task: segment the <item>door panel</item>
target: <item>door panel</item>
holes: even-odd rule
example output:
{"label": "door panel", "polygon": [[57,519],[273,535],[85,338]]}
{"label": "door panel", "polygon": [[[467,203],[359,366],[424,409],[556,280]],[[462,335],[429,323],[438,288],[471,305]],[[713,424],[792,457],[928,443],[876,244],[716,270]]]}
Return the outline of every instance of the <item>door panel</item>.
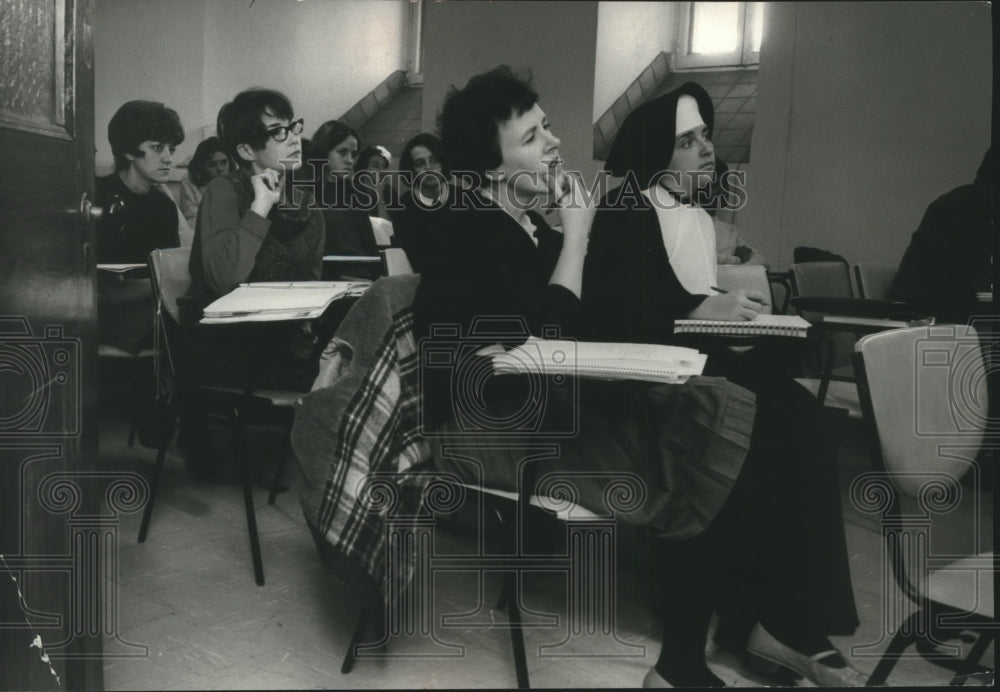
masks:
{"label": "door panel", "polygon": [[[103,608],[99,578],[103,573],[103,555],[94,550],[84,565],[78,544],[96,535],[92,530],[102,512],[103,496],[88,479],[97,468],[96,365],[96,283],[92,255],[93,228],[78,212],[82,194],[93,195],[93,0],[0,0],[0,169],[0,547],[0,688],[101,689],[101,612]],[[39,648],[30,645],[37,634],[52,662],[43,662]]]}

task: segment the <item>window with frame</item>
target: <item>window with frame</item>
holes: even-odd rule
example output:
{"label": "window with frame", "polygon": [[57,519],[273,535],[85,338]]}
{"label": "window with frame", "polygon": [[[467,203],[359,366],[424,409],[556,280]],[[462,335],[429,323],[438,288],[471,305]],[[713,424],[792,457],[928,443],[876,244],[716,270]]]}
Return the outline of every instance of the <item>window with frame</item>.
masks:
{"label": "window with frame", "polygon": [[677,48],[673,55],[675,69],[696,69],[710,67],[759,65],[760,46],[762,41],[763,2],[687,2],[682,4],[678,25]]}

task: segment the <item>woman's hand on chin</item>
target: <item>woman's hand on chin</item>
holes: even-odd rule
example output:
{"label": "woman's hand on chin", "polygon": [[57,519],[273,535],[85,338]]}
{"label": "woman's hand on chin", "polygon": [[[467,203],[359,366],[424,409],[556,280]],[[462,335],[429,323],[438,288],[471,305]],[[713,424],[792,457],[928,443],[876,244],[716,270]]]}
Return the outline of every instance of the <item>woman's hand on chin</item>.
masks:
{"label": "woman's hand on chin", "polygon": [[761,310],[766,301],[764,294],[755,290],[740,289],[727,293],[710,296],[686,316],[691,319],[735,321],[745,321],[754,319]]}
{"label": "woman's hand on chin", "polygon": [[560,166],[550,175],[548,180],[552,196],[556,203],[556,209],[561,223],[565,241],[575,240],[585,243],[589,237],[590,231],[597,205],[596,195],[588,199],[583,189],[582,184],[575,176],[567,175]]}

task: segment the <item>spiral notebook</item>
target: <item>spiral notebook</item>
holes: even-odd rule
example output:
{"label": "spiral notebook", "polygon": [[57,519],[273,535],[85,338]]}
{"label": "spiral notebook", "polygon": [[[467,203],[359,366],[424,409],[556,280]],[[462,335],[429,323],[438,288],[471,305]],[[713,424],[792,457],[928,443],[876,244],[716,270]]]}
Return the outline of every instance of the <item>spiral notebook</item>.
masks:
{"label": "spiral notebook", "polygon": [[523,344],[507,351],[498,348],[491,354],[494,372],[498,374],[530,374],[565,375],[603,379],[627,379],[679,384],[702,372],[708,356],[693,349],[684,347],[648,344],[581,342],[566,340],[547,340],[531,337]]}
{"label": "spiral notebook", "polygon": [[707,320],[676,320],[674,324],[674,333],[695,333],[737,337],[752,336],[767,336],[806,337],[811,324],[798,315],[784,315],[758,314],[753,320],[741,321]]}

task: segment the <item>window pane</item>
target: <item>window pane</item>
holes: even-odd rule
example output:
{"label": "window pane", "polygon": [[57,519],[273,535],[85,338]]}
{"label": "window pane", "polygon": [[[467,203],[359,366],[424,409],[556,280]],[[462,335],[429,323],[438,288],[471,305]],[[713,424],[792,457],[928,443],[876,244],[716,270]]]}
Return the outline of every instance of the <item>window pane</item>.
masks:
{"label": "window pane", "polygon": [[760,51],[762,40],[763,14],[763,8],[764,4],[760,2],[748,3],[748,12],[747,10],[748,19],[751,23],[752,34],[751,43],[751,51],[756,52]]}
{"label": "window pane", "polygon": [[737,50],[739,46],[739,2],[693,2],[690,53],[700,54],[729,53]]}

